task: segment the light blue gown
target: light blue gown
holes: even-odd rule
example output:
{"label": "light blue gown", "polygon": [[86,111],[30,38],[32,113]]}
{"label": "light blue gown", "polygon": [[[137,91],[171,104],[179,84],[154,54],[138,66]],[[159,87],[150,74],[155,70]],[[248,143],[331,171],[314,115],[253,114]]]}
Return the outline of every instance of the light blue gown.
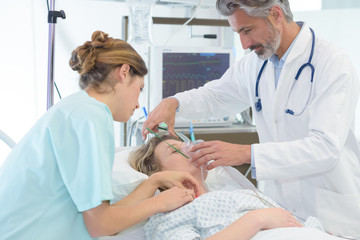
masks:
{"label": "light blue gown", "polygon": [[97,207],[105,200],[109,200],[113,198],[111,182],[111,175],[114,156],[114,144],[113,119],[109,108],[104,104],[88,96],[85,91],[81,91],[64,99],[50,109],[23,138],[14,148],[0,169],[0,238],[3,240],[8,239],[15,240],[46,240],[83,240],[92,239],[86,229],[81,212]]}

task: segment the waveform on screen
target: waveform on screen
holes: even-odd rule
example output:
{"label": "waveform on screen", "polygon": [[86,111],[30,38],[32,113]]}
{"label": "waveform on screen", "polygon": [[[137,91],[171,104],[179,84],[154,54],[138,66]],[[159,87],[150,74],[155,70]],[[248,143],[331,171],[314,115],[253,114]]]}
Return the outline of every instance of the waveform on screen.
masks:
{"label": "waveform on screen", "polygon": [[189,90],[193,88],[197,88],[212,80],[220,78],[229,67],[230,57],[228,53],[175,53],[163,53],[163,67],[162,71],[163,77],[163,98],[170,96],[182,91]]}

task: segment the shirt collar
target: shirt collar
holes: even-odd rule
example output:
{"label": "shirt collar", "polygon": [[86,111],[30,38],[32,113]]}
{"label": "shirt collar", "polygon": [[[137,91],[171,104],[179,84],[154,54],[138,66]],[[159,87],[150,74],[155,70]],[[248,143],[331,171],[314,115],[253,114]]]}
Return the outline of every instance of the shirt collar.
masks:
{"label": "shirt collar", "polygon": [[275,66],[283,65],[293,46],[297,39],[300,34],[301,31],[304,25],[304,23],[302,22],[296,22],[296,23],[301,29],[298,34],[294,40],[291,44],[290,46],[280,60],[276,54],[272,55],[269,59]]}

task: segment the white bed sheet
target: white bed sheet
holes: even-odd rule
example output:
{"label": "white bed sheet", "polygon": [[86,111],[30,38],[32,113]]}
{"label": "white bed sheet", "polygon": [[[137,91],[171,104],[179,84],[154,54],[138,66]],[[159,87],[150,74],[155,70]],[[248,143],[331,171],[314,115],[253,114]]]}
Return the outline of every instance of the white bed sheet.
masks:
{"label": "white bed sheet", "polygon": [[[251,240],[298,240],[344,240],[341,238],[335,237],[316,229],[303,227],[301,228],[281,228],[266,230],[261,231],[256,234]],[[138,228],[125,234],[120,234],[116,236],[99,238],[99,240],[145,240],[144,232],[142,228]]]}

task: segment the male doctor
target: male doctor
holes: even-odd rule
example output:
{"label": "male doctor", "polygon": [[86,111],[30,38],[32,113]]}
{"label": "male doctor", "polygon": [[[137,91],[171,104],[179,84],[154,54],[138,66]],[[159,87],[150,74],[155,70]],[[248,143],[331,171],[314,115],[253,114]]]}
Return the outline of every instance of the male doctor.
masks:
{"label": "male doctor", "polygon": [[208,167],[208,170],[220,165],[239,165],[250,162],[253,176],[259,181],[259,188],[298,217],[316,216],[321,220],[327,231],[336,235],[360,237],[360,151],[354,133],[355,110],[359,95],[359,80],[347,55],[331,44],[316,37],[316,33],[303,22],[294,22],[288,0],[217,0],[218,11],[227,17],[232,30],[239,34],[243,48],[252,50],[225,73],[221,79],[209,82],[203,87],[177,94],[173,97],[164,99],[149,115],[143,127],[142,132],[144,139],[149,132],[146,127],[155,131],[159,123],[166,122],[170,133],[174,135],[175,115],[196,118],[205,118],[211,116],[224,116],[242,111],[251,106],[261,144],[242,145],[216,141],[204,142],[193,147],[192,151],[197,151],[191,160],[199,167],[210,160],[214,160]]}

